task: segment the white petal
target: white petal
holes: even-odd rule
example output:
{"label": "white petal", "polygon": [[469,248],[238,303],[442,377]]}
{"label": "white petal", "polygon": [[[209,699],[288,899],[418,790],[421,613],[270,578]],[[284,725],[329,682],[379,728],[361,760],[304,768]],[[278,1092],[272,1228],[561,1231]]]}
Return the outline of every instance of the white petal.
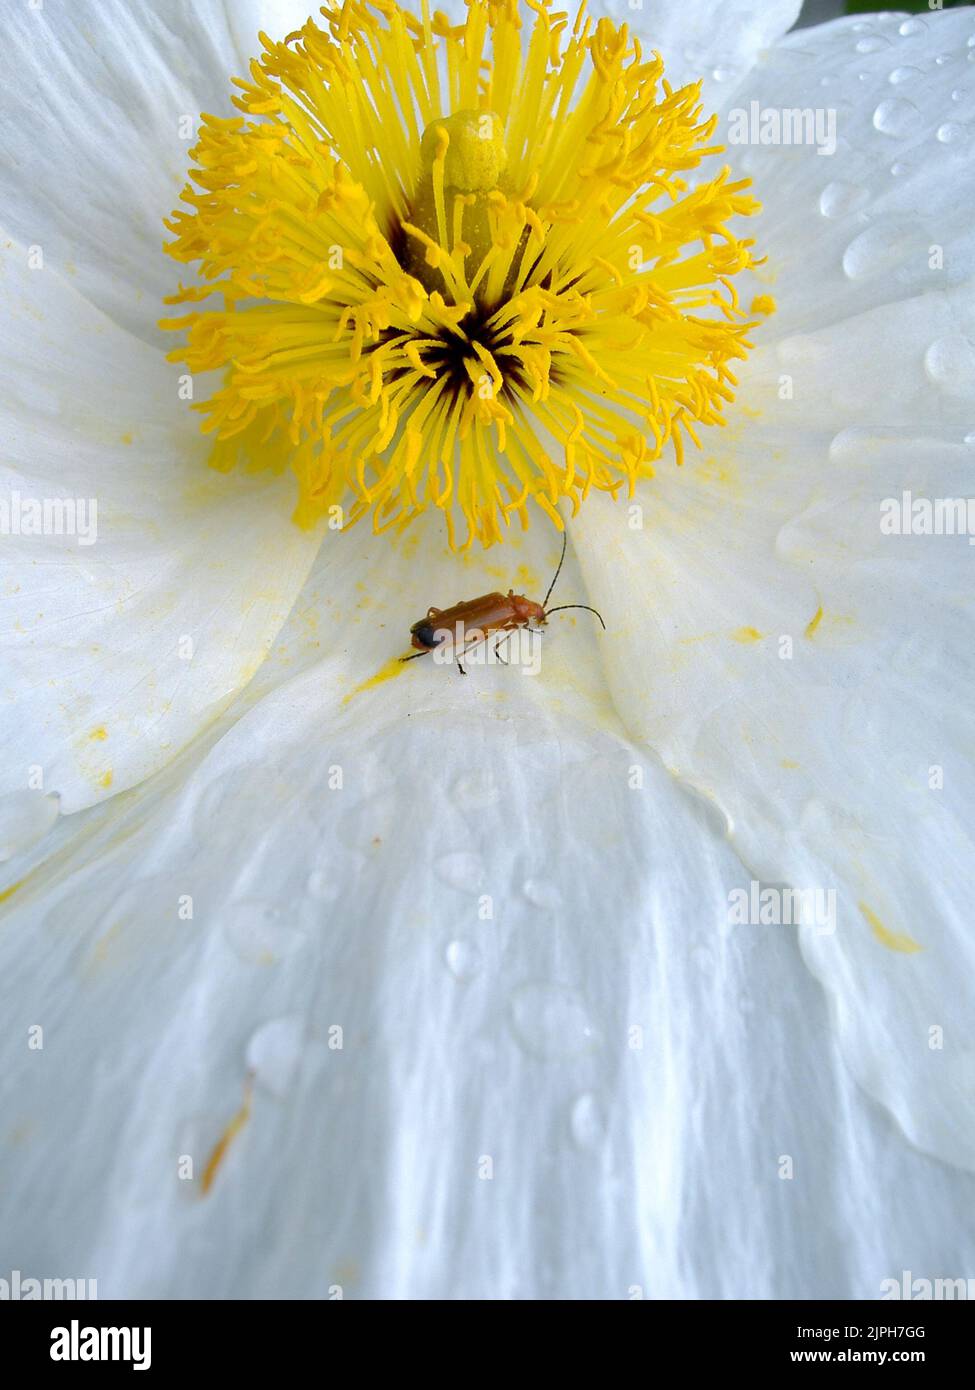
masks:
{"label": "white petal", "polygon": [[769,274],[780,309],[769,327],[774,337],[844,321],[873,307],[959,285],[972,277],[975,230],[960,192],[971,170],[975,140],[975,69],[967,41],[975,31],[970,9],[923,17],[862,16],[791,34],[769,50],[735,97],[735,108],[745,114],[797,110],[818,113],[817,144],[737,144],[730,111],[718,127],[735,171],[752,175],[766,215],[754,224],[760,247],[773,251]]}
{"label": "white petal", "polygon": [[773,0],[769,3],[755,4],[750,0],[682,0],[678,5],[669,0],[601,0],[589,8],[595,14],[606,12],[618,23],[627,25],[638,34],[645,48],[659,51],[664,60],[667,80],[675,87],[703,78],[705,101],[713,107],[729,97],[766,49],[792,26],[800,12],[803,0]]}
{"label": "white petal", "polygon": [[[0,236],[0,347],[7,389],[0,413],[4,452],[0,476],[0,598],[4,722],[0,742],[0,791],[42,787],[60,793],[65,812],[127,787],[153,772],[219,713],[258,667],[303,583],[319,542],[291,523],[292,493],[286,479],[267,484],[215,475],[206,469],[206,447],[187,404],[178,398],[178,375],[157,353],[110,323],[48,269],[28,270],[26,248]],[[74,534],[32,534],[36,509],[67,498],[75,505]],[[70,514],[61,512],[61,528],[71,528]],[[47,529],[59,523],[50,510]]]}
{"label": "white petal", "polygon": [[[3,1225],[13,1267],[84,1270],[104,1296],[326,1296],[339,1285],[347,1297],[878,1296],[884,1277],[964,1267],[957,1237],[975,1184],[913,1153],[854,1091],[839,1062],[823,1003],[786,928],[727,929],[727,892],[747,879],[708,810],[621,737],[612,715],[574,693],[569,664],[531,678],[505,670],[461,676],[421,664],[345,703],[325,664],[260,703],[187,771],[86,815],[86,834],[57,857],[57,882],[36,873],[9,901],[15,912],[0,936],[8,1086]],[[870,1232],[853,1217],[870,1205]]]}
{"label": "white petal", "polygon": [[[969,1037],[975,955],[966,915],[975,878],[970,760],[972,655],[971,551],[964,536],[902,537],[881,534],[881,503],[905,490],[931,498],[969,495],[975,389],[964,345],[973,338],[972,289],[955,285],[969,262],[970,218],[957,192],[962,167],[935,136],[954,84],[971,90],[971,16],[959,11],[898,33],[899,19],[873,19],[892,46],[856,52],[862,30],[846,23],[789,37],[782,52],[802,60],[785,68],[776,49],[756,87],[762,106],[810,107],[837,94],[846,141],[829,160],[810,147],[754,151],[759,193],[770,206],[761,235],[782,312],[758,341],[786,333],[754,356],[744,375],[739,414],[680,475],[666,467],[644,493],[646,530],[629,532],[626,511],[588,503],[577,528],[590,599],[608,615],[612,689],[628,727],[684,775],[711,791],[735,823],[734,840],[757,878],[837,892],[837,933],[804,932],[805,956],[829,990],[844,1054],[855,1076],[892,1111],[913,1142],[960,1165],[975,1166],[972,1094],[975,1060]],[[945,71],[938,84],[917,87],[918,135],[900,141],[875,130],[871,118],[906,50],[925,72]],[[926,228],[897,258],[878,263],[867,290],[843,268],[845,246],[885,225],[893,199],[898,215]],[[824,218],[820,198],[831,179],[863,190],[845,214]],[[927,172],[896,195],[887,163],[909,153],[927,161]],[[928,239],[942,245],[949,274],[928,269]]]}
{"label": "white petal", "polygon": [[73,0],[36,7],[24,4],[8,8],[0,59],[0,202],[8,231],[27,246],[41,246],[48,265],[74,277],[81,291],[119,323],[154,341],[163,296],[175,288],[174,264],[162,255],[163,219],[175,205],[185,178],[200,111],[232,115],[230,78],[241,73],[259,48],[258,29],[286,33],[306,20],[309,9],[295,0],[234,0],[168,0],[164,5],[116,0]]}
{"label": "white petal", "polygon": [[56,822],[60,811],[60,799],[56,793],[45,793],[40,790],[25,789],[0,798],[0,864],[23,853],[44,838]]}

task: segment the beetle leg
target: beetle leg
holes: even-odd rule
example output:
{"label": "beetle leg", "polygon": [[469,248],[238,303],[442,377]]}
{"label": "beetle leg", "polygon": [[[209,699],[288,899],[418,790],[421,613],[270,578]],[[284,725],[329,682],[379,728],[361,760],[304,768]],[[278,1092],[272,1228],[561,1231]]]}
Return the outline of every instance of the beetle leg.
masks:
{"label": "beetle leg", "polygon": [[490,640],[491,632],[486,633],[488,634],[483,634],[464,647],[457,659],[457,664],[461,674],[466,676],[466,672],[461,664],[460,656],[465,656],[469,651],[473,650],[480,645]]}
{"label": "beetle leg", "polygon": [[501,646],[508,641],[512,633],[516,629],[504,630],[494,648],[496,658],[503,664],[507,666],[510,663],[501,654]]}

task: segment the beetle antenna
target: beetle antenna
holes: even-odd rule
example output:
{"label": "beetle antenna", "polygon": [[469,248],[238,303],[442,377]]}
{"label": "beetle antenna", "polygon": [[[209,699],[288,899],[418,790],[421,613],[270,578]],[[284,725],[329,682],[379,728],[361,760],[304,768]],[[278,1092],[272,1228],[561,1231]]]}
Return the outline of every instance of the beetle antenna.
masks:
{"label": "beetle antenna", "polygon": [[548,600],[555,586],[565,559],[567,543],[567,531],[563,530],[563,545],[559,563],[542,605],[543,611],[547,606]]}
{"label": "beetle antenna", "polygon": [[411,654],[400,658],[400,662],[405,662],[416,659],[429,654],[434,648],[428,648],[428,649]]}
{"label": "beetle antenna", "polygon": [[607,630],[606,625],[600,613],[594,608],[587,605],[579,604],[571,604],[569,605],[563,605],[547,610],[545,616],[549,617],[552,613],[569,609],[581,609],[593,613],[599,620],[604,630]]}

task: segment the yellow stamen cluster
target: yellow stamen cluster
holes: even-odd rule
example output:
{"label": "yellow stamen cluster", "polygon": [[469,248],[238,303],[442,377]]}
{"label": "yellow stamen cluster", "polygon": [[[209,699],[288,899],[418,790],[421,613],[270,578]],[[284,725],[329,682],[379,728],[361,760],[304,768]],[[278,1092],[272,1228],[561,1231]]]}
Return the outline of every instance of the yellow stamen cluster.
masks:
{"label": "yellow stamen cluster", "polygon": [[730,278],[753,262],[750,246],[727,231],[728,219],[759,207],[725,169],[690,188],[683,176],[721,148],[709,144],[717,119],[702,117],[699,83],[672,91],[657,53],[646,56],[628,27],[552,11],[549,0],[527,0],[532,20],[511,0],[469,0],[466,24],[456,27],[424,2],[419,18],[390,0],[348,0],[279,43],[261,35],[264,52],[237,87],[238,118],[204,116],[186,203],[168,222],[175,259],[200,265],[202,279],[166,301],[191,305],[220,294],[224,307],[194,309],[164,326],[187,330],[186,345],[170,355],[194,372],[223,371],[223,384],[201,408],[215,440],[215,467],[293,468],[300,485],[296,521],[309,525],[327,513],[348,525],[371,512],[376,531],[404,525],[430,504],[444,510],[451,545],[491,544],[534,503],[561,526],[555,503],[566,496],[575,508],[591,487],[614,493],[646,476],[669,442],[681,462],[684,433],[698,445],[695,424],[719,424],[736,382],[728,364],[746,354],[749,327]]}

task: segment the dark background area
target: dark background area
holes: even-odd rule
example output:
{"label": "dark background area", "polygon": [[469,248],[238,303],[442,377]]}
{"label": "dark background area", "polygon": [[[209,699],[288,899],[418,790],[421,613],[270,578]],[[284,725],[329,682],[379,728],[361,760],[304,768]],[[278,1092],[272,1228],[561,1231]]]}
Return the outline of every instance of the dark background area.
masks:
{"label": "dark background area", "polygon": [[[931,12],[927,0],[892,0],[888,3],[873,3],[869,0],[805,0],[802,11],[795,27],[800,28],[819,24],[846,14],[878,12],[882,10],[890,12]],[[945,0],[941,8],[947,9],[959,7],[954,0]]]}

